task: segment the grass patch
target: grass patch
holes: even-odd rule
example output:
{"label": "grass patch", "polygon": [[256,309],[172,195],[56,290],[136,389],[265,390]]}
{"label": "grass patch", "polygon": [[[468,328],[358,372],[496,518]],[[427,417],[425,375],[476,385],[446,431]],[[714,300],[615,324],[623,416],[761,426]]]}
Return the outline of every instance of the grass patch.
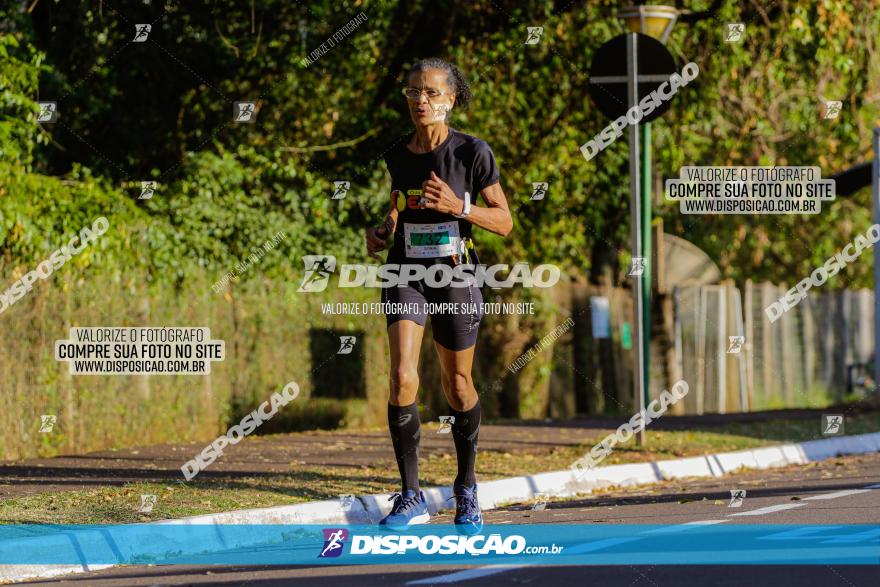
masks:
{"label": "grass patch", "polygon": [[[70,491],[18,497],[0,501],[0,524],[42,523],[65,524],[124,523],[144,522],[202,514],[336,498],[341,494],[369,494],[395,491],[398,484],[396,468],[389,462],[373,466],[334,468],[305,468],[300,465],[291,465],[291,474],[281,475],[245,477],[224,481],[197,481],[187,484],[146,482],[126,484],[120,487],[107,486],[84,491]],[[647,447],[637,448],[633,440],[616,447],[602,465],[660,460],[753,448],[785,442],[819,439],[820,420],[813,418],[735,423],[704,430],[698,429],[678,431],[654,430],[648,432]],[[482,451],[477,461],[477,471],[481,480],[531,474],[567,468],[603,437],[597,436],[578,446],[559,447],[548,453]],[[455,473],[455,455],[449,454],[427,456],[420,461],[420,475],[425,486],[452,484]],[[880,431],[880,411],[846,417],[845,430],[848,435]],[[157,501],[153,511],[147,514],[137,513],[142,494],[157,495]],[[425,424],[426,430],[436,429],[437,425]]]}

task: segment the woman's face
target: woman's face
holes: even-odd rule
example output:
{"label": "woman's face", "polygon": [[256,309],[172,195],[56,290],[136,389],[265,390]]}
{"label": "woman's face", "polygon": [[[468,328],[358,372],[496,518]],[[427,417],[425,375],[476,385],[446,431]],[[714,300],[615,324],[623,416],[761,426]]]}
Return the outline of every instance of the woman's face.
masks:
{"label": "woman's face", "polygon": [[454,93],[447,83],[447,72],[439,69],[426,69],[412,72],[409,77],[407,88],[414,94],[413,90],[421,90],[421,94],[406,97],[412,122],[417,126],[427,126],[440,123],[445,123],[448,111],[454,106],[455,98]]}

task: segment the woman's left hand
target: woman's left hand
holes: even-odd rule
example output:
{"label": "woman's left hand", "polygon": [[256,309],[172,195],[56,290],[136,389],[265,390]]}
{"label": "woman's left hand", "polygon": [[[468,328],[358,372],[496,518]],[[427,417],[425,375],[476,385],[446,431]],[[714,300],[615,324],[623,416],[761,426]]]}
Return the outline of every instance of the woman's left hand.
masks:
{"label": "woman's left hand", "polygon": [[449,214],[457,215],[462,213],[464,204],[462,200],[457,197],[453,190],[432,171],[429,180],[423,182],[423,197],[424,201],[420,207],[424,209],[430,209]]}

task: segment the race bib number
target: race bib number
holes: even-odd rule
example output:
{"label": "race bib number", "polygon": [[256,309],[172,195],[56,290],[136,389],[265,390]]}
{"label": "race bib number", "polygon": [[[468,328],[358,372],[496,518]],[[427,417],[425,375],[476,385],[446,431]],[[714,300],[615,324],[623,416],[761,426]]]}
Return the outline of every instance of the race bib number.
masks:
{"label": "race bib number", "polygon": [[405,247],[406,256],[412,258],[430,258],[447,257],[459,253],[460,236],[458,222],[453,222],[430,224],[418,224],[404,223]]}

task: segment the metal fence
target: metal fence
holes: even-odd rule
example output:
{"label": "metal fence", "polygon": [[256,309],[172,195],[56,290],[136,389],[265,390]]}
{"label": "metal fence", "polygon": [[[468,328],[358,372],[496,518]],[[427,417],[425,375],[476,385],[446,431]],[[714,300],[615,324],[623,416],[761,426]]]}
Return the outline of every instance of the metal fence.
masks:
{"label": "metal fence", "polygon": [[[719,413],[788,407],[807,407],[841,399],[846,391],[848,376],[854,366],[865,365],[871,360],[873,352],[873,293],[869,290],[847,290],[823,293],[812,292],[773,323],[763,310],[784,295],[788,288],[767,283],[754,284],[747,281],[742,292],[731,283],[707,286],[679,287],[673,290],[672,351],[671,382],[682,378],[689,382],[692,391],[685,400],[684,411],[688,413]],[[732,337],[743,337],[741,346]]]}

